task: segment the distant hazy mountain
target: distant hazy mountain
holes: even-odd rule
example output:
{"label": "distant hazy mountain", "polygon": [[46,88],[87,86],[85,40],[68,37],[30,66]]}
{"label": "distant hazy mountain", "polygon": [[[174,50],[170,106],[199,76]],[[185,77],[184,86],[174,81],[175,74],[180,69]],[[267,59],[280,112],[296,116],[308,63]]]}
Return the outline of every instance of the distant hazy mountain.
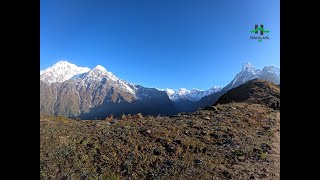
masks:
{"label": "distant hazy mountain", "polygon": [[90,119],[97,118],[104,118],[110,114],[119,115],[123,113],[138,113],[140,112],[144,114],[170,114],[176,111],[175,110],[172,102],[168,97],[166,92],[160,91],[154,88],[148,88],[138,85],[132,84],[118,78],[103,67],[99,65],[92,69],[80,67],[78,67],[65,61],[60,61],[51,67],[40,72],[40,112],[51,115],[61,115],[74,118],[77,117]]}
{"label": "distant hazy mountain", "polygon": [[215,86],[207,90],[201,90],[193,88],[194,89],[189,90],[185,88],[180,88],[179,90],[175,90],[167,88],[168,89],[162,90],[164,89],[158,89],[162,91],[166,91],[166,92],[170,100],[177,102],[176,101],[184,100],[197,101],[201,99],[203,97],[219,91],[223,88]]}
{"label": "distant hazy mountain", "polygon": [[168,89],[168,88],[164,90],[162,89],[158,89],[166,92],[170,100],[172,100],[176,111],[179,112],[189,112],[194,111],[198,109],[197,105],[197,101],[199,101],[202,97],[207,96],[216,92],[218,92],[223,88],[215,86],[207,90],[199,90],[194,88],[190,90],[189,90],[185,88],[181,88],[177,90]]}

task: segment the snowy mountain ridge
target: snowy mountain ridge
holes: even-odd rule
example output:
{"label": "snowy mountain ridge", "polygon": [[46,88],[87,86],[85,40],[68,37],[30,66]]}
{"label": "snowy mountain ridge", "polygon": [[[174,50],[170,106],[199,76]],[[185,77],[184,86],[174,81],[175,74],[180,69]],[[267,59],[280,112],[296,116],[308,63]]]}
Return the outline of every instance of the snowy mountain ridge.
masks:
{"label": "snowy mountain ridge", "polygon": [[[40,80],[50,84],[53,83],[61,83],[68,80],[72,79],[83,82],[80,84],[89,84],[93,82],[100,83],[106,81],[113,86],[123,90],[123,91],[134,95],[139,89],[137,85],[130,83],[120,79],[100,65],[98,65],[92,69],[85,67],[79,67],[66,61],[59,61],[51,67],[40,71]],[[215,86],[207,90],[201,90],[193,88],[194,89],[189,90],[185,88],[176,89],[174,90],[169,88],[165,89],[156,89],[160,91],[165,91],[168,96],[170,100],[175,101],[184,100],[197,101],[204,97],[220,91],[223,89],[231,89],[240,85],[252,79],[257,78],[268,80],[276,83],[280,83],[280,69],[276,67],[272,66],[265,66],[262,70],[255,68],[251,63],[247,62],[242,65],[242,70],[236,74],[235,78],[224,88]]]}
{"label": "snowy mountain ridge", "polygon": [[170,99],[173,101],[186,100],[197,101],[201,99],[203,97],[219,91],[223,88],[216,86],[213,87],[207,90],[201,90],[194,88],[190,90],[186,89],[187,88],[182,88],[175,90],[167,88],[165,89],[159,89],[157,90],[164,91],[165,91]]}
{"label": "snowy mountain ridge", "polygon": [[242,70],[238,73],[237,73],[235,77],[235,78],[224,88],[228,90],[239,86],[240,85],[250,80],[257,78],[270,81],[276,83],[274,84],[279,84],[280,82],[280,68],[278,68],[274,66],[266,66],[261,70],[254,67],[251,63],[247,62],[242,65]]}
{"label": "snowy mountain ridge", "polygon": [[47,83],[56,83],[56,82],[60,83],[70,79],[75,76],[80,74],[85,73],[90,71],[90,68],[84,67],[79,67],[66,61],[59,61],[51,67],[48,68],[40,71],[40,80],[41,80]]}
{"label": "snowy mountain ridge", "polygon": [[108,82],[116,87],[132,94],[135,94],[134,88],[133,88],[128,85],[130,84],[125,81],[118,78],[113,74],[105,69],[102,65],[98,65],[92,69],[85,67],[79,67],[66,61],[59,61],[59,62],[48,68],[44,70],[40,71],[40,80],[50,84],[53,83],[61,83],[68,80],[72,79],[80,81],[83,81],[82,84],[89,84],[93,82],[95,82],[108,81]]}

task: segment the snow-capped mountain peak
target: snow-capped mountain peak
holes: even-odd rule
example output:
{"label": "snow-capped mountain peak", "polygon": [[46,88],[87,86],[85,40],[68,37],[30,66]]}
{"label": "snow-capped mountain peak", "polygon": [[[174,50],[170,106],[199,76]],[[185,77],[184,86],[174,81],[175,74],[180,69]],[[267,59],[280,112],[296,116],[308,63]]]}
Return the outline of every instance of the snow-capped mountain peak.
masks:
{"label": "snow-capped mountain peak", "polygon": [[127,82],[118,78],[113,74],[105,69],[103,66],[99,65],[91,69],[84,67],[79,67],[66,61],[59,61],[51,67],[44,70],[40,71],[40,80],[41,80],[47,83],[61,83],[68,80],[72,79],[83,82],[83,84],[92,84],[100,83],[106,80],[113,86],[135,95],[134,84],[127,83]]}
{"label": "snow-capped mountain peak", "polygon": [[63,82],[75,76],[76,75],[88,72],[90,71],[90,69],[86,67],[79,67],[66,61],[59,61],[51,67],[48,68],[40,71],[40,80],[41,80],[48,83]]}
{"label": "snow-capped mountain peak", "polygon": [[[169,97],[173,95],[175,92],[173,89],[166,88],[164,91],[166,91],[166,92]],[[160,90],[161,90],[161,89],[157,89]],[[163,91],[164,90],[162,90],[162,91]]]}
{"label": "snow-capped mountain peak", "polygon": [[76,77],[76,78],[80,78],[84,80],[86,82],[100,82],[104,79],[105,79],[113,86],[128,92],[132,94],[135,94],[134,86],[134,85],[131,84],[126,82],[127,81],[122,80],[117,77],[112,73],[106,70],[103,66],[99,65],[98,65],[92,69],[87,73],[82,74],[80,77]]}
{"label": "snow-capped mountain peak", "polygon": [[107,72],[107,71],[103,66],[99,65],[96,66],[96,67],[91,70],[97,70],[103,72]]}
{"label": "snow-capped mountain peak", "polygon": [[276,83],[276,84],[280,83],[280,69],[276,67],[272,66],[266,66],[261,70],[254,67],[251,63],[247,62],[243,64],[241,72],[237,73],[235,77],[235,78],[224,88],[228,90],[239,86],[240,85],[246,82],[255,78],[257,78],[270,81]]}
{"label": "snow-capped mountain peak", "polygon": [[88,72],[88,76],[99,77],[103,77],[109,74],[106,73],[108,72],[105,68],[100,65],[98,65],[92,69]]}
{"label": "snow-capped mountain peak", "polygon": [[89,74],[95,77],[105,77],[112,80],[113,81],[119,81],[120,79],[116,77],[113,73],[106,70],[103,66],[99,65],[98,65],[90,71]]}
{"label": "snow-capped mountain peak", "polygon": [[242,72],[241,70],[240,74],[242,73],[246,73],[259,74],[260,72],[260,70],[255,68],[250,62],[245,62],[244,64],[243,62],[242,68]]}
{"label": "snow-capped mountain peak", "polygon": [[245,62],[244,64],[243,62],[242,69],[242,70],[246,70],[249,69],[247,70],[251,69],[255,69],[253,65],[249,62]]}
{"label": "snow-capped mountain peak", "polygon": [[259,75],[260,79],[262,79],[273,82],[276,84],[279,84],[280,82],[280,68],[272,66],[265,66],[261,71]]}
{"label": "snow-capped mountain peak", "polygon": [[190,91],[190,93],[195,93],[202,92],[204,90],[195,89],[197,88],[192,88]]}
{"label": "snow-capped mountain peak", "polygon": [[265,66],[262,70],[262,72],[267,72],[277,74],[275,75],[280,76],[280,69],[274,66]]}
{"label": "snow-capped mountain peak", "polygon": [[178,92],[179,95],[185,95],[191,92],[185,88],[180,88]]}
{"label": "snow-capped mountain peak", "polygon": [[64,60],[62,60],[58,62],[52,66],[53,68],[66,67],[71,67],[69,68],[74,67],[78,67],[76,65],[68,62]]}

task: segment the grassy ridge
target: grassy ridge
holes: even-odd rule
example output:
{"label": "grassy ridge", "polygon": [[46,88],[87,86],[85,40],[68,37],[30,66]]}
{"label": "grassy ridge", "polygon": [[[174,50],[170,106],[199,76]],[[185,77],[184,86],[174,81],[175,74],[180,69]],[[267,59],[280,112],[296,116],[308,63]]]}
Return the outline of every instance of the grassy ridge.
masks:
{"label": "grassy ridge", "polygon": [[116,121],[111,118],[99,121],[80,121],[59,117],[41,115],[40,121],[41,125],[40,164],[40,173],[41,179],[214,179],[245,179],[254,178],[279,179],[279,171],[278,167],[279,161],[278,142],[276,134],[280,131],[279,110],[274,110],[264,105],[243,103],[229,103],[186,114],[181,114],[171,117],[158,117],[137,115],[133,116],[123,116],[122,120]]}

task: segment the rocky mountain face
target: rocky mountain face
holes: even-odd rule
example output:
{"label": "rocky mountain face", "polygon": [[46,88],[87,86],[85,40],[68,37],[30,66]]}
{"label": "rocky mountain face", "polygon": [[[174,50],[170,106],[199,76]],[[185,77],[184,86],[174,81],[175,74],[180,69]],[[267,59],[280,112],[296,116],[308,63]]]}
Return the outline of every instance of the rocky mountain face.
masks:
{"label": "rocky mountain face", "polygon": [[49,115],[62,115],[68,117],[85,119],[104,118],[110,114],[119,115],[123,113],[133,113],[154,114],[170,114],[175,112],[173,104],[165,92],[160,91],[154,88],[148,88],[138,85],[131,84],[118,78],[103,67],[99,65],[92,69],[83,68],[79,71],[80,68],[67,62],[62,61],[47,69],[40,72],[40,112]]}
{"label": "rocky mountain face", "polygon": [[193,106],[197,108],[201,107],[200,108],[214,104],[222,95],[226,93],[230,90],[239,86],[253,79],[259,79],[269,81],[277,85],[280,84],[280,69],[276,67],[272,66],[266,66],[261,70],[254,67],[254,66],[247,62],[243,64],[242,69],[239,73],[237,73],[234,79],[226,86],[219,91],[211,94],[202,98],[198,101],[197,101],[195,106]]}

